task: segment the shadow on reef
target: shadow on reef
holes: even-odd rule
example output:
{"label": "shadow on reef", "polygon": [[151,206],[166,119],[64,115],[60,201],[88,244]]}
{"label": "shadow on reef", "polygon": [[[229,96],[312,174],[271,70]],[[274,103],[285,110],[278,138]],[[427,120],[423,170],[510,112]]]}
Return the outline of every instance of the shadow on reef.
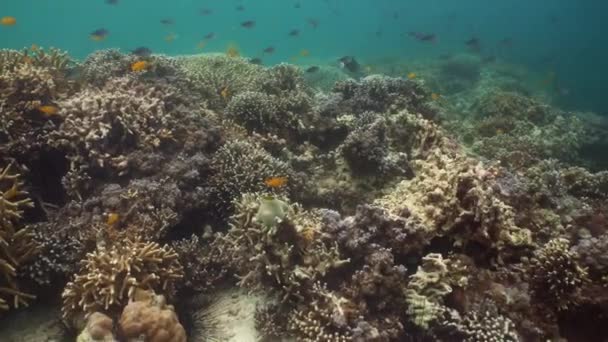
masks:
{"label": "shadow on reef", "polygon": [[[487,76],[508,73],[469,57],[453,58],[428,73],[447,90],[445,98],[429,91],[422,80],[369,75],[356,80],[321,67],[313,81],[294,65],[282,64],[266,68],[242,58],[215,54],[177,57],[125,55],[115,50],[98,51],[79,63],[58,50],[0,50],[0,310],[14,316],[26,304],[61,298],[61,324],[80,340],[129,339],[137,337],[156,341],[236,340],[224,330],[242,319],[251,335],[270,341],[285,337],[300,341],[501,341],[592,340],[607,337],[599,322],[608,314],[608,174],[590,146],[602,146],[603,132],[589,114],[563,112],[518,91],[478,89],[492,83]],[[247,313],[237,317],[231,308],[245,304]],[[507,77],[508,88],[518,89],[516,78]],[[132,71],[135,62],[145,62],[143,70]]]}

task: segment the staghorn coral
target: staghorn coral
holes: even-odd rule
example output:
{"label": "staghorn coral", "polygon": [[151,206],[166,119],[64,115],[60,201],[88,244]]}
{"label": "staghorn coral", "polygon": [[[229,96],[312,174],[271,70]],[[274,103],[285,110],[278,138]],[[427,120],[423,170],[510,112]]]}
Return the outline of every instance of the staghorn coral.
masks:
{"label": "staghorn coral", "polygon": [[444,331],[438,341],[451,341],[456,340],[466,342],[517,342],[521,340],[514,323],[511,319],[500,314],[495,305],[491,302],[485,302],[475,306],[462,315],[452,309],[447,315],[438,322],[438,326],[433,329],[448,330],[448,334]]}
{"label": "staghorn coral", "polygon": [[170,296],[174,294],[177,283],[183,278],[183,268],[179,263],[177,254],[167,246],[162,247],[156,243],[126,239],[109,248],[100,246],[96,251],[88,254],[81,264],[82,268],[72,281],[67,284],[63,292],[63,317],[69,319],[77,319],[80,314],[87,315],[97,311],[111,313],[125,306],[128,300],[133,298],[136,290],[154,290]]}
{"label": "staghorn coral", "polygon": [[536,301],[556,310],[566,310],[575,303],[575,294],[588,279],[587,270],[581,267],[578,263],[574,254],[569,251],[569,240],[557,238],[550,241],[535,253],[534,257],[531,261],[529,268],[530,280],[530,285],[533,297]]}
{"label": "staghorn coral", "polygon": [[178,318],[172,305],[167,305],[165,297],[161,295],[156,295],[152,293],[147,293],[143,294],[139,294],[127,304],[122,313],[119,322],[119,329],[121,337],[128,341],[140,341],[141,339],[152,342],[187,342],[186,333]]}
{"label": "staghorn coral", "polygon": [[27,306],[29,301],[33,300],[35,296],[22,292],[18,287],[17,273],[22,264],[26,262],[38,253],[39,247],[34,241],[30,229],[18,229],[15,225],[18,220],[22,218],[24,208],[33,207],[33,202],[28,198],[23,196],[28,195],[22,188],[22,184],[19,179],[19,174],[10,173],[12,163],[0,170],[0,276],[0,310],[7,310],[11,307],[16,308]]}

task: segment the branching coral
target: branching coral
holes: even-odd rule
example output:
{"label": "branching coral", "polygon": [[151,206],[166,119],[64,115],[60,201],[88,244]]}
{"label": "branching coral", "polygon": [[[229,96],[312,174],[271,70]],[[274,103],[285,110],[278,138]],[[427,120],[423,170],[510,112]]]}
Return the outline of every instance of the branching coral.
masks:
{"label": "branching coral", "polygon": [[32,295],[22,292],[19,288],[17,282],[17,272],[19,267],[39,251],[39,247],[32,239],[31,232],[27,229],[16,229],[15,222],[22,218],[24,208],[34,207],[29,198],[24,197],[28,193],[22,190],[22,184],[19,180],[19,175],[10,173],[11,164],[0,170],[0,276],[0,310],[7,310],[11,307],[27,306],[29,300],[35,299]]}
{"label": "branching coral", "polygon": [[438,339],[441,341],[448,341],[457,340],[467,342],[517,342],[521,340],[515,328],[515,324],[508,318],[500,314],[494,304],[488,302],[481,305],[476,305],[467,312],[462,315],[454,311],[446,314],[447,318],[442,318],[439,323],[440,329],[453,330],[448,333],[449,337]]}
{"label": "branching coral", "polygon": [[569,241],[565,239],[553,239],[546,244],[543,248],[537,251],[533,259],[529,268],[531,289],[535,299],[539,302],[543,303],[558,310],[565,310],[575,303],[575,294],[588,279],[587,270],[583,269],[578,263],[574,254],[569,251]]}
{"label": "branching coral", "polygon": [[200,292],[207,292],[215,287],[220,281],[226,277],[228,271],[224,265],[229,262],[221,257],[221,252],[211,247],[196,235],[194,235],[188,239],[177,241],[172,244],[172,247],[178,255],[180,264],[184,266],[184,272],[183,287],[189,290]]}
{"label": "branching coral", "polygon": [[144,242],[128,239],[109,248],[100,247],[95,251],[88,254],[86,259],[82,261],[82,270],[66,286],[62,295],[63,299],[63,314],[65,318],[78,318],[80,313],[89,314],[97,311],[106,312],[113,312],[125,306],[138,289],[149,290],[168,295],[174,295],[176,284],[183,278],[183,269],[178,260],[178,255],[168,247],[162,247],[158,244],[153,242]]}

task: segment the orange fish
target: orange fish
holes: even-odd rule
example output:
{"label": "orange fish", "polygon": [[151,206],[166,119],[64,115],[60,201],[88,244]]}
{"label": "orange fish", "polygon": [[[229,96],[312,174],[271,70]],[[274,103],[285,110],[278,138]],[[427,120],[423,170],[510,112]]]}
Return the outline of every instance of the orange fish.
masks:
{"label": "orange fish", "polygon": [[207,43],[205,41],[201,41],[197,44],[196,48],[197,46],[197,49],[202,50],[204,47],[205,49],[205,47]]}
{"label": "orange fish", "polygon": [[120,217],[118,213],[109,213],[107,219],[107,224],[108,226],[112,226],[116,224],[118,221]]}
{"label": "orange fish", "polygon": [[133,72],[137,72],[144,71],[148,69],[150,65],[149,64],[147,61],[137,61],[131,64],[131,69]]}
{"label": "orange fish", "polygon": [[173,42],[177,37],[177,35],[173,33],[171,33],[166,36],[165,36],[164,40],[169,43]]}
{"label": "orange fish", "polygon": [[304,57],[308,57],[310,54],[309,50],[305,49],[304,49],[300,51],[300,56]]}
{"label": "orange fish", "polygon": [[101,28],[90,33],[90,39],[94,40],[95,41],[102,41],[106,39],[109,33],[109,31],[103,28]]}
{"label": "orange fish", "polygon": [[59,108],[57,106],[53,105],[42,105],[44,106],[39,106],[37,109],[46,117],[50,117],[55,115],[59,112]]}
{"label": "orange fish", "polygon": [[439,99],[441,96],[441,95],[436,93],[432,93],[431,95],[431,99],[435,101]]}
{"label": "orange fish", "polygon": [[30,48],[31,51],[36,52],[40,49],[39,48],[36,44],[32,44]]}
{"label": "orange fish", "polygon": [[233,44],[230,45],[229,45],[226,51],[226,55],[233,58],[238,57],[241,55],[237,46]]}
{"label": "orange fish", "polygon": [[0,24],[4,26],[12,26],[16,25],[17,21],[15,17],[9,16],[5,16],[0,19]]}
{"label": "orange fish", "polygon": [[407,78],[411,80],[411,79],[415,79],[417,76],[417,74],[413,72],[411,72],[407,74]]}
{"label": "orange fish", "polygon": [[220,94],[223,99],[227,99],[230,95],[229,89],[228,86],[224,87],[220,92]]}
{"label": "orange fish", "polygon": [[287,182],[287,177],[269,177],[271,178],[267,178],[264,182],[268,187],[274,188],[278,188],[284,186]]}

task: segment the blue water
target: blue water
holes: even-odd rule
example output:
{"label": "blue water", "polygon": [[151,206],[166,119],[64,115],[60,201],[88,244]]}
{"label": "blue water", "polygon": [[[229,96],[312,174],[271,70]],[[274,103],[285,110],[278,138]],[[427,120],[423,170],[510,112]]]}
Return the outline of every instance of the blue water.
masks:
{"label": "blue water", "polygon": [[[608,66],[607,27],[604,17],[608,10],[608,2],[588,0],[497,0],[493,1],[467,0],[240,0],[119,0],[117,5],[109,5],[103,0],[1,0],[0,17],[13,16],[19,22],[14,26],[0,26],[0,48],[17,48],[31,45],[60,47],[79,59],[98,49],[114,47],[127,51],[145,45],[157,53],[175,55],[226,50],[229,44],[237,45],[244,56],[263,57],[266,64],[290,61],[303,49],[309,50],[313,60],[331,60],[344,55],[353,55],[362,60],[386,57],[408,60],[432,59],[442,54],[466,51],[464,41],[476,36],[482,43],[482,54],[496,56],[509,62],[523,65],[532,73],[555,73],[564,94],[563,104],[570,108],[608,113],[605,92]],[[436,43],[422,43],[404,34],[410,31],[434,33],[438,38]],[[97,42],[90,39],[89,34],[100,27],[110,31],[106,40]],[[196,47],[210,31],[216,35],[202,50]],[[255,20],[255,28],[247,29],[239,26],[244,20]],[[499,46],[498,42],[506,37],[513,41],[510,47]],[[261,53],[269,45],[277,50],[271,55]],[[307,21],[312,17],[320,25],[315,30]],[[289,37],[288,32],[294,29],[300,30],[299,37]],[[174,25],[161,25],[161,19],[173,19]],[[202,8],[211,9],[211,15],[199,15]],[[238,5],[245,7],[241,13],[235,9]],[[176,37],[171,42],[165,39],[170,35]],[[295,8],[297,2],[301,8]]]}

